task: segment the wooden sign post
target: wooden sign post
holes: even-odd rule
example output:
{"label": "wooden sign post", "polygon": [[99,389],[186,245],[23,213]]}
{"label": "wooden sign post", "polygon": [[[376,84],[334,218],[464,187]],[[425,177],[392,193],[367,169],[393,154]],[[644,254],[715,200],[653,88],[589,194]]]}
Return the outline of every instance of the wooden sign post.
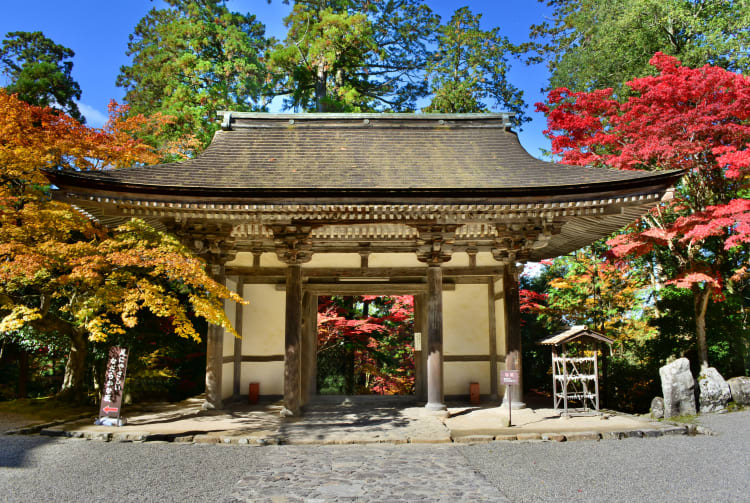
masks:
{"label": "wooden sign post", "polygon": [[124,418],[121,418],[121,409],[128,357],[126,348],[114,346],[110,348],[107,363],[107,368],[105,376],[104,388],[100,406],[99,417],[95,424],[102,425],[113,425],[122,426],[125,422]]}
{"label": "wooden sign post", "polygon": [[519,384],[519,370],[503,370],[501,373],[501,384],[509,386],[506,393],[506,399],[508,403],[509,417],[509,427],[513,426],[512,425],[511,411],[512,409],[512,386]]}

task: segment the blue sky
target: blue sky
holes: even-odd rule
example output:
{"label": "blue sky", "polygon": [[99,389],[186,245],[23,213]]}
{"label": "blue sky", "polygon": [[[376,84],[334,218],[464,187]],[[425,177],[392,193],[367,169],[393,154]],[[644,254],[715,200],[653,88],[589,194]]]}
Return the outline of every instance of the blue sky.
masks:
{"label": "blue sky", "polygon": [[[162,7],[162,1],[136,0],[37,0],[15,1],[5,0],[0,18],[0,36],[12,31],[41,31],[56,42],[72,49],[75,53],[73,75],[81,86],[83,92],[79,107],[91,126],[100,127],[106,118],[107,105],[112,98],[122,102],[123,90],[114,85],[120,66],[129,62],[125,54],[129,35],[137,23],[152,7]],[[428,5],[446,21],[455,9],[467,5],[476,13],[482,13],[482,25],[485,30],[497,26],[512,42],[519,43],[527,40],[529,26],[543,21],[549,10],[536,0],[486,0],[467,2],[452,2],[444,0],[427,0]],[[518,61],[512,61],[511,83],[524,91],[524,98],[529,106],[528,113],[533,119],[519,135],[523,145],[533,155],[540,157],[540,148],[549,148],[549,143],[542,133],[546,123],[543,115],[533,112],[533,103],[545,99],[540,89],[546,86],[548,75],[543,65],[527,66]],[[274,0],[270,5],[264,0],[230,0],[226,3],[231,10],[254,13],[266,26],[266,33],[283,39],[286,31],[282,20],[289,8],[279,0]]]}

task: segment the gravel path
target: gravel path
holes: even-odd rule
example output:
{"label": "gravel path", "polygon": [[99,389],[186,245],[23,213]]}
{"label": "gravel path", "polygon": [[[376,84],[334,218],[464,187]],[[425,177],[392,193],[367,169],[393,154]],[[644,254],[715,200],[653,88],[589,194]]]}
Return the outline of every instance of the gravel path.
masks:
{"label": "gravel path", "polygon": [[0,502],[31,502],[214,502],[224,500],[230,493],[235,483],[260,463],[265,451],[263,447],[253,447],[168,443],[107,443],[74,439],[54,439],[38,436],[0,436]]}
{"label": "gravel path", "polygon": [[393,503],[419,501],[452,503],[458,501],[510,503],[492,484],[466,464],[460,453],[453,445],[435,446],[402,445],[362,446],[351,445],[338,447],[325,446],[311,447],[289,446],[269,447],[262,465],[248,474],[236,485],[230,502],[275,502],[372,501]]}
{"label": "gravel path", "polygon": [[750,410],[731,414],[703,416],[700,423],[717,432],[718,436],[672,436],[649,439],[627,439],[616,441],[557,443],[495,443],[460,447],[468,463],[482,473],[514,502],[632,502],[636,501],[681,502],[750,502]]}
{"label": "gravel path", "polygon": [[473,445],[272,446],[264,447],[167,443],[114,443],[35,436],[0,436],[0,501],[17,502],[40,501],[68,502],[111,501],[140,502],[263,501],[275,495],[274,501],[432,501],[442,499],[453,501],[578,501],[738,502],[750,500],[750,411],[702,418],[702,423],[720,434],[716,436],[670,437],[561,443],[549,442],[497,442]]}

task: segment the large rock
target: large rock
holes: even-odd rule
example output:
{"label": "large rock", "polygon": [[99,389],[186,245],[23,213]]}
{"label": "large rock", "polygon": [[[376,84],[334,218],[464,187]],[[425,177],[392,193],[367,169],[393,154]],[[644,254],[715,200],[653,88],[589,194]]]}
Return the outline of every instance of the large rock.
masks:
{"label": "large rock", "polygon": [[681,358],[660,368],[659,370],[664,398],[664,417],[668,418],[673,416],[690,415],[696,414],[695,395],[694,393],[695,385],[693,377],[690,371],[690,366],[687,358]]}
{"label": "large rock", "polygon": [[727,404],[731,397],[731,392],[728,384],[715,368],[711,367],[707,367],[702,369],[698,377],[700,410],[701,413],[718,412],[725,412]]}
{"label": "large rock", "polygon": [[750,377],[744,376],[730,378],[727,382],[731,392],[732,400],[739,405],[750,405]]}
{"label": "large rock", "polygon": [[664,399],[661,397],[656,397],[652,400],[650,410],[652,419],[660,419],[664,417],[665,412],[665,408]]}

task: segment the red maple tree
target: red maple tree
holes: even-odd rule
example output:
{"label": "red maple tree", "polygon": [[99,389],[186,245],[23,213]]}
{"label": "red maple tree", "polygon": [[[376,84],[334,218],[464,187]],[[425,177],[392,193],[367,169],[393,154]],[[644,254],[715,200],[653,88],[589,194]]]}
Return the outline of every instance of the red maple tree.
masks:
{"label": "red maple tree", "polygon": [[[346,370],[348,383],[345,387],[346,393],[412,394],[414,387],[414,370],[413,323],[414,315],[413,296],[389,296],[383,297],[366,295],[354,297],[319,297],[318,324],[318,354],[331,350],[345,360],[350,368]],[[343,353],[335,351],[337,347],[346,349]]]}
{"label": "red maple tree", "polygon": [[537,109],[548,116],[548,130],[544,131],[552,139],[552,151],[566,164],[595,165],[628,170],[684,170],[685,174],[672,200],[661,204],[609,242],[613,258],[620,259],[649,255],[657,262],[669,256],[670,268],[662,264],[656,269],[667,275],[666,282],[693,291],[698,352],[702,365],[708,366],[705,317],[709,300],[721,301],[726,288],[738,289],[747,285],[750,236],[750,202],[748,188],[750,177],[750,78],[708,65],[696,69],[685,67],[673,57],[657,52],[650,61],[658,74],[629,81],[632,96],[620,102],[610,89],[579,93],[561,87],[549,92],[547,104],[537,103]]}

